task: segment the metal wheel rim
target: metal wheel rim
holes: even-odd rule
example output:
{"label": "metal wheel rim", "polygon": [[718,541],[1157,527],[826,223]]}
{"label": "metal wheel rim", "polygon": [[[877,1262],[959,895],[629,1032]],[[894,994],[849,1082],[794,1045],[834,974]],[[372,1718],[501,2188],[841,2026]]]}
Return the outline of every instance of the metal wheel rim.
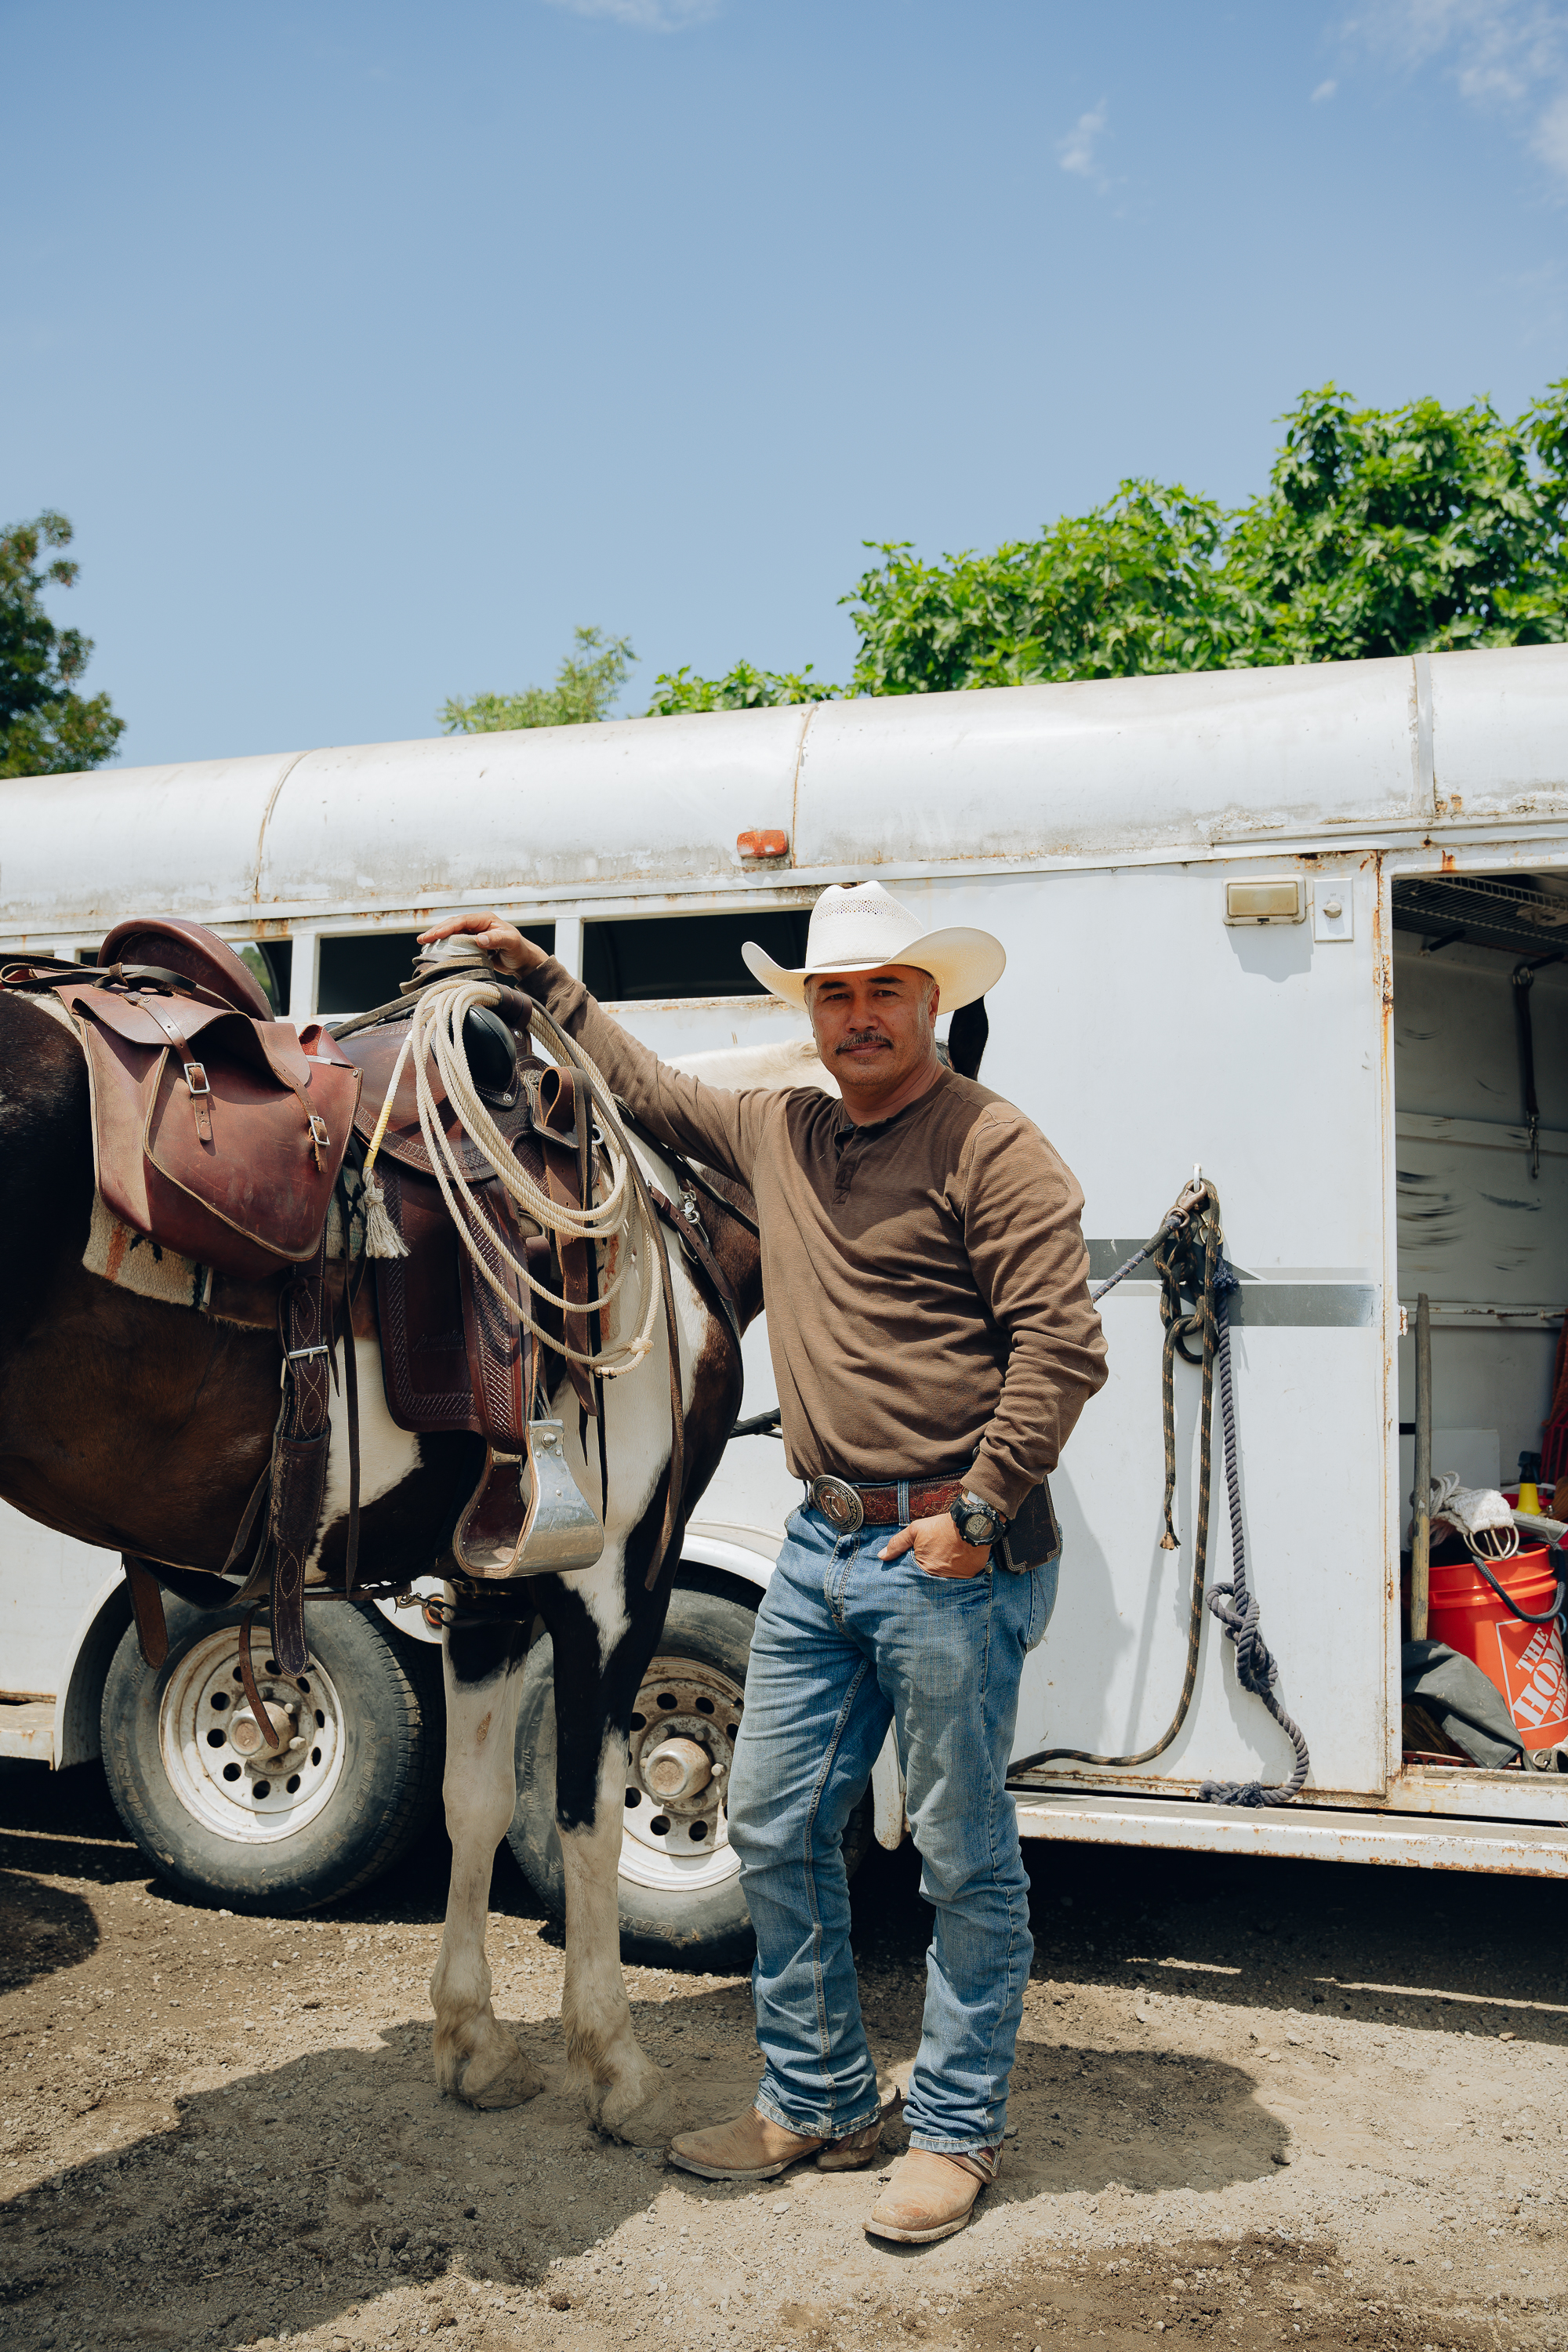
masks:
{"label": "metal wheel rim", "polygon": [[[647,1890],[685,1894],[704,1893],[735,1880],[739,1874],[739,1858],[729,1843],[726,1806],[721,1793],[706,1820],[708,1838],[697,1847],[689,1842],[689,1825],[660,1813],[658,1800],[638,1782],[637,1769],[642,1748],[676,1730],[699,1738],[725,1768],[721,1787],[726,1790],[733,1750],[733,1727],[738,1727],[742,1707],[742,1685],[704,1662],[668,1654],[651,1660],[635,1705],[619,1869],[622,1879]],[[653,1833],[651,1824],[657,1818],[671,1818],[676,1835]],[[659,1706],[660,1696],[676,1697],[676,1706]],[[635,1806],[628,1801],[635,1788],[639,1797]],[[644,1729],[637,1729],[637,1717],[644,1717]],[[712,1712],[700,1707],[706,1699]]]}
{"label": "metal wheel rim", "polygon": [[300,1680],[260,1670],[268,1659],[258,1643],[258,1681],[264,1700],[298,1702],[300,1731],[311,1734],[304,1748],[264,1763],[240,1758],[226,1738],[226,1725],[243,1696],[238,1677],[238,1628],[220,1628],[195,1643],[175,1666],[163,1690],[159,1711],[159,1748],[167,1781],[184,1811],[204,1827],[231,1843],[247,1846],[269,1845],[298,1834],[323,1812],[338,1789],[345,1763],[344,1710],[331,1677],[313,1658]]}

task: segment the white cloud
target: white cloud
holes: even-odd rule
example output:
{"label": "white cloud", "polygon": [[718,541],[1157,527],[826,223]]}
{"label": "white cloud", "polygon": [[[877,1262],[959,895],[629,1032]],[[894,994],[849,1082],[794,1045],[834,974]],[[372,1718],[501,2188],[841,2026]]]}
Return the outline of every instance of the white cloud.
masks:
{"label": "white cloud", "polygon": [[711,19],[718,14],[722,0],[548,0],[546,4],[584,17],[608,19],[637,30],[658,33],[674,33]]}
{"label": "white cloud", "polygon": [[1540,117],[1532,135],[1531,145],[1537,155],[1560,175],[1568,178],[1568,90],[1563,90],[1556,96]]}
{"label": "white cloud", "polygon": [[1097,177],[1094,151],[1096,142],[1106,128],[1109,114],[1103,99],[1095,109],[1080,116],[1071,131],[1057,142],[1060,169],[1087,177]]}
{"label": "white cloud", "polygon": [[1310,103],[1317,104],[1331,100],[1337,91],[1338,82],[1331,79],[1321,82],[1310,92]]}
{"label": "white cloud", "polygon": [[1556,173],[1568,179],[1568,8],[1562,0],[1373,0],[1373,5],[1347,24],[1345,30],[1374,53],[1407,73],[1436,65],[1452,80],[1463,100],[1515,120],[1533,152]]}

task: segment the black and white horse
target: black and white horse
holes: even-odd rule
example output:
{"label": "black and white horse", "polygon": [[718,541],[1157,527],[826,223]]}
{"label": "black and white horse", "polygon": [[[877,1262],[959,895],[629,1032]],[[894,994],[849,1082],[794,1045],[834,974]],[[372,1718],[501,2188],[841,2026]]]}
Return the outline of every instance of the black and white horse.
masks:
{"label": "black and white horse", "polygon": [[[605,1386],[605,1545],[595,1568],[532,1580],[521,1617],[457,1622],[447,1633],[447,1742],[444,1792],[454,1857],[446,1929],[433,1983],[436,2060],[441,2085],[478,2106],[510,2105],[532,2095],[541,2082],[492,2011],[485,1939],[490,1868],[515,1807],[515,1738],[523,1660],[535,1610],[552,1637],[558,1748],[556,1814],[564,1864],[566,1937],[564,2023],[593,2119],[604,2129],[647,2140],[664,2137],[659,2073],[637,2048],[620,1973],[617,1891],[629,1716],[656,1649],[679,1556],[679,1532],[718,1464],[739,1402],[738,1350],[727,1318],[666,1234],[679,1336],[685,1468],[677,1536],[651,1592],[646,1580],[663,1525],[671,1450],[670,1388],[662,1326],[648,1359]],[[215,1576],[270,1450],[279,1402],[278,1335],[142,1297],[86,1271],[82,1262],[94,1198],[87,1073],[75,1035],[27,997],[0,993],[0,1223],[13,1241],[7,1281],[0,1294],[0,1496],[39,1521],[85,1542],[178,1566],[226,1597]],[[377,1580],[397,1583],[427,1574],[441,1545],[454,1495],[473,1486],[477,1439],[405,1433],[386,1412],[368,1285],[355,1327],[362,1420],[362,1558]],[[318,1584],[342,1585],[347,1534],[347,1444],[337,1398],[326,1509],[310,1574]],[[706,1203],[708,1234],[746,1322],[762,1306],[758,1245],[747,1227]],[[708,1056],[721,1083],[810,1083],[814,1059],[805,1045],[753,1057]],[[599,1495],[600,1448],[583,1459],[575,1412],[561,1412],[583,1491]],[[647,1171],[671,1198],[680,1188],[669,1163],[637,1146]]]}

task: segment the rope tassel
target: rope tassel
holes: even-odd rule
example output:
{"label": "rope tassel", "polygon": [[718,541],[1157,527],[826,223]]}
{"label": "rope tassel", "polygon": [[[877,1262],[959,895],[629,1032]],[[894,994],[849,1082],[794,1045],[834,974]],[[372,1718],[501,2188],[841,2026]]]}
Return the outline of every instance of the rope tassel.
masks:
{"label": "rope tassel", "polygon": [[392,1218],[379,1181],[368,1175],[356,1176],[346,1162],[333,1192],[326,1229],[326,1255],[329,1260],[361,1257],[388,1260],[407,1257],[408,1250]]}
{"label": "rope tassel", "polygon": [[407,1257],[407,1247],[393,1222],[380,1181],[372,1175],[365,1181],[363,1194],[365,1227],[365,1255],[371,1258],[391,1260]]}

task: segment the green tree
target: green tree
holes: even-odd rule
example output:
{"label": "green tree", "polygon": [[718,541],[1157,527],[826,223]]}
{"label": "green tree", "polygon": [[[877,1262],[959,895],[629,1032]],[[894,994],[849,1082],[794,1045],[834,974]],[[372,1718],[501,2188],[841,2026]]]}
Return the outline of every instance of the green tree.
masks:
{"label": "green tree", "polygon": [[1227,523],[1221,508],[1177,488],[1129,479],[1108,504],[1081,518],[1062,518],[1035,541],[1005,543],[990,554],[969,553],[925,563],[904,543],[881,543],[882,563],[865,573],[847,602],[861,643],[853,677],[858,693],[882,695],[1215,667],[1226,658],[1233,644],[1232,609],[1215,565]]}
{"label": "green tree", "polygon": [[552,688],[532,687],[512,696],[481,692],[466,701],[452,698],[439,714],[444,731],[471,733],[586,723],[606,719],[637,658],[627,637],[607,637],[596,627],[579,627],[574,630],[575,653],[564,656]]}
{"label": "green tree", "polygon": [[672,674],[658,674],[655,697],[647,715],[674,715],[686,712],[770,707],[842,698],[847,689],[815,679],[810,663],[800,673],[771,673],[758,670],[742,659],[721,679],[703,679],[684,667]]}
{"label": "green tree", "polygon": [[1422,651],[1563,641],[1568,635],[1568,563],[1563,541],[1568,489],[1568,379],[1563,379],[1510,425],[1485,401],[1449,410],[1429,398],[1390,412],[1356,408],[1331,384],[1303,398],[1289,417],[1267,494],[1231,519],[1223,577],[1237,613],[1237,658],[1257,663],[1337,660]]}
{"label": "green tree", "polygon": [[[1568,379],[1559,380],[1513,424],[1484,400],[1451,409],[1427,398],[1394,410],[1359,408],[1332,384],[1304,394],[1290,413],[1266,491],[1233,512],[1181,487],[1125,479],[1107,505],[1053,523],[1036,539],[924,562],[908,542],[866,542],[879,558],[846,598],[859,641],[850,694],[884,695],[1130,675],[1350,659],[1417,651],[1568,641]],[[684,669],[660,678],[655,710],[704,709],[837,693],[801,677],[778,679],[742,664],[723,680],[707,681]]]}
{"label": "green tree", "polygon": [[47,510],[33,521],[0,530],[0,777],[69,772],[94,768],[111,757],[126,722],[113,712],[107,693],[86,698],[74,688],[92,653],[92,643],[75,629],[58,629],[43,607],[45,587],[73,585],[79,568],[75,561],[60,557],[39,563],[43,551],[69,545],[73,528],[64,516]]}
{"label": "green tree", "polygon": [[1563,641],[1568,635],[1568,379],[1561,380],[1511,425],[1486,401],[1450,410],[1427,398],[1392,411],[1357,408],[1331,384],[1304,395],[1289,415],[1266,493],[1233,513],[1179,488],[1124,481],[1111,503],[1081,519],[1061,519],[1037,540],[923,565],[905,547],[885,546],[848,602],[860,640],[856,690],[879,694],[1155,672],[1337,660],[1466,646]]}

